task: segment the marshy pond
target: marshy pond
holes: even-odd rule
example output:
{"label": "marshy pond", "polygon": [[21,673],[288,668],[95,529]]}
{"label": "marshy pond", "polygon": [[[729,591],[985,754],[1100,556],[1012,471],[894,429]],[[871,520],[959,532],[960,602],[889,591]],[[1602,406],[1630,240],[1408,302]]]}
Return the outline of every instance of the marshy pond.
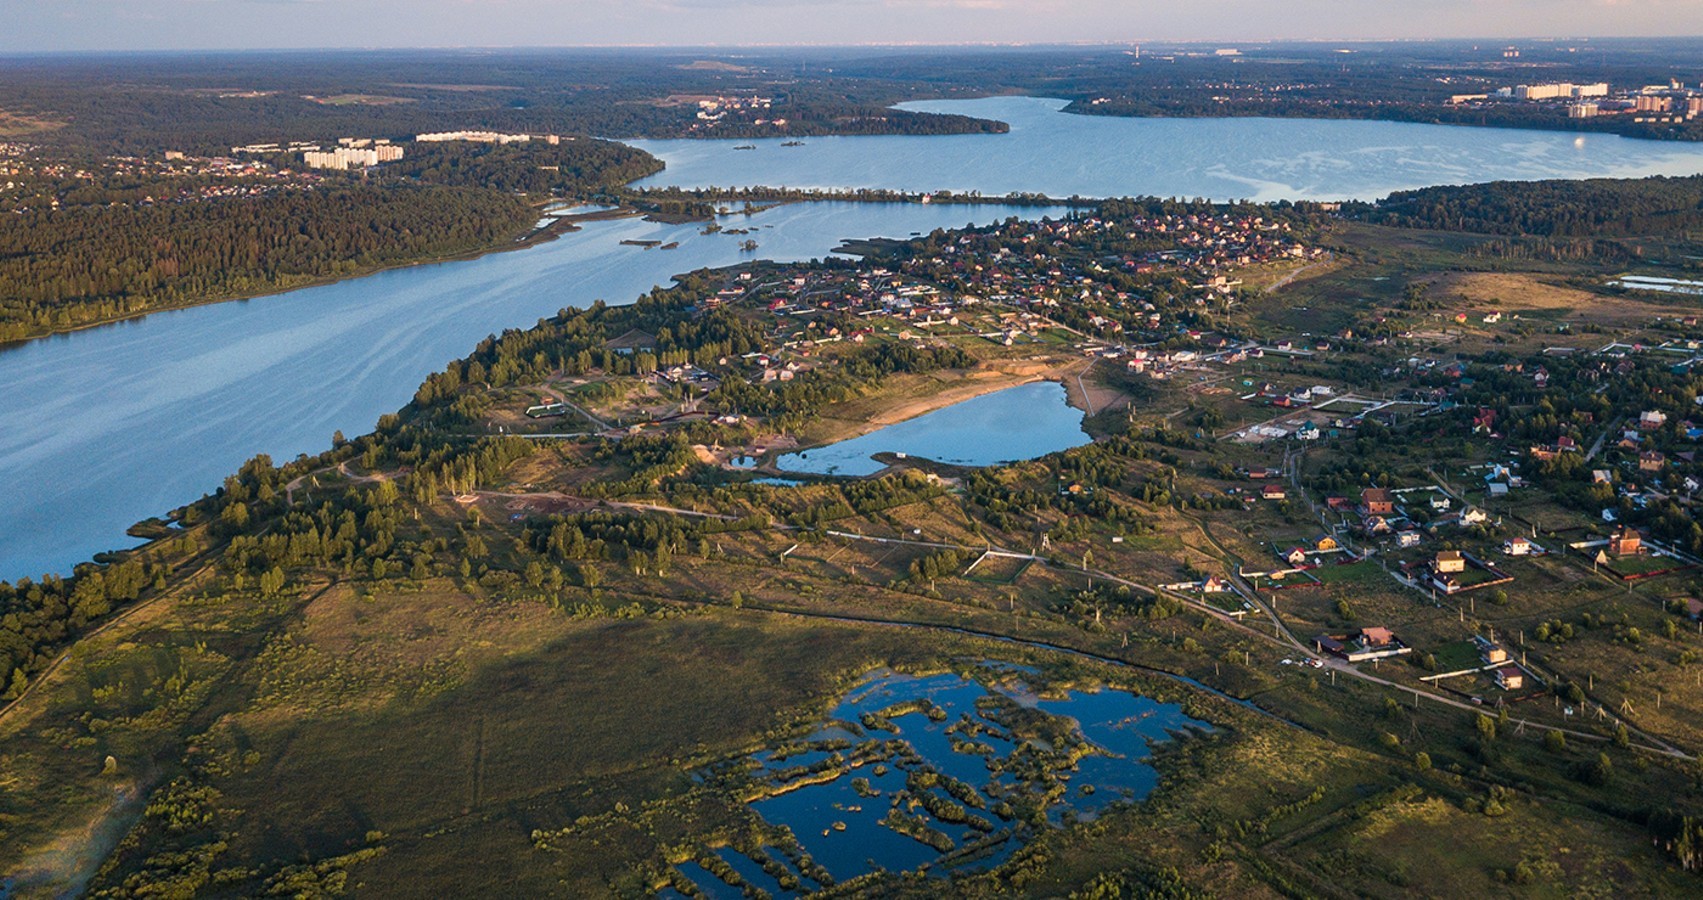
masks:
{"label": "marshy pond", "polygon": [[673,871],[701,896],[737,898],[748,885],[777,898],[807,894],[873,872],[924,871],[932,875],[983,870],[1002,864],[1038,830],[1093,818],[1114,804],[1140,802],[1158,785],[1158,773],[1148,762],[1155,744],[1211,730],[1211,726],[1184,713],[1181,708],[1115,689],[1039,694],[1026,683],[1033,670],[987,662],[973,679],[950,673],[918,677],[879,669],[850,690],[810,737],[711,768],[703,777],[738,791],[778,840],[760,848],[721,847],[710,856],[678,864]]}

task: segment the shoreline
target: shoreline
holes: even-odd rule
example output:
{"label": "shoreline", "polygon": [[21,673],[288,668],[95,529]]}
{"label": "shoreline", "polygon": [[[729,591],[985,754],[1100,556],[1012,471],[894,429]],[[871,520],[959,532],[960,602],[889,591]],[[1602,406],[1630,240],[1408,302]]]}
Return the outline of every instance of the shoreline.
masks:
{"label": "shoreline", "polygon": [[[506,243],[452,254],[395,262],[347,274],[318,277],[296,284],[224,297],[206,298],[178,304],[150,308],[127,314],[0,342],[0,355],[39,341],[138,320],[154,315],[225,303],[258,299],[360,279],[387,272],[422,266],[476,260],[490,255],[528,249],[582,230],[577,223],[628,218],[638,218],[662,224],[688,224],[716,219],[681,218],[649,213],[632,207],[620,206],[586,213],[550,217],[555,221],[542,227],[532,227]],[[798,203],[822,202],[873,203],[881,201],[852,198],[800,198],[768,201],[766,209]],[[842,239],[844,247],[857,239]],[[998,203],[998,198],[975,202]],[[943,204],[955,204],[959,201],[938,201]],[[558,200],[553,200],[537,205],[542,207]],[[729,215],[744,215],[743,210]]]}
{"label": "shoreline", "polygon": [[408,260],[374,267],[343,275],[317,277],[300,283],[226,297],[208,298],[142,310],[116,317],[0,342],[0,355],[43,340],[142,319],[151,315],[225,303],[260,299],[311,288],[322,287],[413,267],[473,260],[500,253],[528,249],[581,230],[577,222],[634,217],[641,213],[623,207],[571,216],[552,217],[553,223],[540,227],[532,227],[503,244],[438,256]]}
{"label": "shoreline", "polygon": [[[831,426],[822,433],[809,435],[809,439],[797,438],[795,447],[769,449],[754,468],[765,473],[786,476],[799,475],[780,468],[776,465],[781,455],[818,449],[862,437],[891,426],[987,395],[1040,382],[1058,383],[1065,391],[1067,404],[1087,415],[1087,411],[1067,380],[1072,376],[1072,362],[1044,364],[1036,361],[1037,371],[1024,373],[989,370],[965,370],[957,381],[927,395],[911,399],[862,420],[838,418],[826,414],[817,421]],[[877,394],[860,400],[866,401],[879,400],[881,395]]]}
{"label": "shoreline", "polygon": [[[1323,116],[1296,109],[1286,111],[1281,107],[1242,114],[1219,111],[1200,115],[1184,114],[1162,115],[1088,111],[1084,108],[1073,108],[1086,101],[1070,100],[1057,111],[1063,114],[1095,118],[1177,120],[1200,119],[1259,119],[1325,121],[1368,121],[1492,130],[1539,131],[1567,135],[1601,135],[1660,144],[1703,144],[1703,137],[1667,136],[1631,133],[1634,129],[1569,124],[1602,120],[1605,125],[1617,125],[1622,123],[1606,118],[1573,120],[1559,119],[1552,122],[1477,122],[1453,120],[1446,117],[1421,117],[1422,109],[1410,117],[1392,114]],[[1031,94],[995,94],[988,97],[1022,96],[1043,99],[1065,99],[1053,97],[1044,98]]]}

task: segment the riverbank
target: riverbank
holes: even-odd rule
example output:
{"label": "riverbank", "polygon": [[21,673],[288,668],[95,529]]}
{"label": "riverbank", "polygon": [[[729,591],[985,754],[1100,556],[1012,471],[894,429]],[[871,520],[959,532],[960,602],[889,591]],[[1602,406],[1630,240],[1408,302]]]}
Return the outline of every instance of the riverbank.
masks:
{"label": "riverbank", "polygon": [[758,185],[739,188],[685,188],[673,186],[631,189],[620,193],[621,198],[636,203],[659,202],[721,204],[740,203],[828,202],[886,203],[938,203],[962,205],[1054,206],[1087,208],[1099,205],[1104,198],[1075,196],[1059,198],[1039,193],[1016,192],[1002,195],[984,195],[978,192],[962,192],[949,190],[919,191],[876,189],[801,189],[782,186]]}
{"label": "riverbank", "polygon": [[[853,196],[857,192],[834,192],[820,195],[771,200],[756,209],[735,209],[725,216],[664,213],[626,205],[569,215],[540,217],[549,219],[549,224],[516,229],[499,242],[455,253],[422,257],[365,267],[346,273],[277,283],[263,290],[202,297],[183,302],[157,306],[0,341],[0,353],[39,340],[141,319],[150,315],[236,301],[253,300],[301,290],[352,281],[382,273],[444,263],[468,261],[495,254],[532,248],[580,230],[579,223],[635,218],[667,226],[707,222],[738,215],[752,215],[792,203],[831,202],[878,203],[886,202],[924,202],[917,198],[905,201],[898,198],[876,199]],[[1040,206],[1048,204],[1022,200],[962,196],[934,202],[940,205],[969,206],[992,205]],[[838,252],[873,252],[878,246],[847,237]],[[554,198],[533,204],[539,211],[562,200]],[[1078,205],[1102,202],[1077,199]],[[736,202],[749,202],[741,196]],[[1057,205],[1070,205],[1060,200]]]}
{"label": "riverbank", "polygon": [[1246,110],[1230,104],[1218,103],[1192,111],[1168,108],[1161,112],[1145,113],[1073,100],[1060,112],[1084,116],[1135,119],[1173,119],[1264,118],[1330,121],[1335,120],[1369,121],[1463,127],[1612,135],[1638,140],[1693,143],[1703,142],[1703,127],[1695,127],[1690,121],[1664,122],[1632,116],[1596,116],[1585,118],[1548,117],[1531,118],[1528,111],[1513,106],[1498,110],[1419,104],[1400,105],[1369,101],[1365,109],[1342,103],[1295,102],[1291,105],[1264,102]]}
{"label": "riverbank", "polygon": [[[641,212],[624,208],[618,208],[568,216],[549,217],[550,223],[541,226],[534,224],[511,232],[500,242],[455,253],[434,255],[361,268],[353,272],[278,283],[264,290],[198,298],[179,303],[155,306],[125,314],[50,330],[0,342],[0,353],[39,340],[141,319],[149,315],[235,301],[251,300],[368,277],[385,272],[436,264],[473,260],[496,253],[527,249],[554,240],[559,236],[581,230],[577,223],[638,216]],[[540,209],[557,199],[533,205]]]}

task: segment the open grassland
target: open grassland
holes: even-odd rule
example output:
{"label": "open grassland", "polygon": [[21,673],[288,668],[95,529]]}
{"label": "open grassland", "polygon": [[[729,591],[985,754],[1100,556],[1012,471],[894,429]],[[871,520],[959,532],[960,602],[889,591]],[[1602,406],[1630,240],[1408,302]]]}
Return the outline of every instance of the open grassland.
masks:
{"label": "open grassland", "polygon": [[[1113,608],[1091,623],[1048,602],[1073,588],[1048,566],[1034,567],[998,586],[954,575],[917,594],[844,572],[820,574],[815,560],[776,560],[774,542],[730,539],[716,558],[676,567],[666,585],[607,566],[598,590],[570,589],[558,603],[502,599],[451,579],[404,589],[357,580],[270,603],[238,596],[165,602],[79,650],[79,659],[6,719],[19,757],[56,766],[32,771],[15,797],[59,796],[56,819],[23,819],[23,806],[7,810],[14,833],[59,835],[20,858],[43,866],[93,828],[129,834],[104,877],[162,868],[150,841],[183,841],[199,828],[171,832],[127,798],[186,780],[208,793],[196,809],[222,837],[209,874],[233,880],[281,877],[302,858],[382,895],[401,883],[454,893],[489,885],[492,866],[514,891],[584,895],[651,886],[680,843],[718,845],[755,828],[741,804],[694,787],[692,769],[798,735],[855,679],[878,665],[920,671],[990,657],[1037,665],[1065,683],[1117,682],[1186,706],[1220,731],[1160,757],[1165,786],[1150,802],[1091,825],[1044,835],[1007,870],[962,885],[1044,894],[1145,847],[1138,870],[1176,867],[1189,881],[1218,878],[1255,897],[1286,883],[1334,894],[1344,859],[1368,853],[1391,873],[1424,873],[1436,845],[1373,840],[1356,803],[1394,791],[1416,791],[1379,816],[1438,809],[1476,823],[1483,813],[1462,811],[1490,789],[1470,773],[1473,752],[1447,738],[1462,714],[1428,705],[1389,714],[1376,690],[1277,665],[1267,646],[1193,616],[1150,623]],[[1515,807],[1522,838],[1486,842],[1460,885],[1489,887],[1524,863],[1549,891],[1650,885],[1645,863],[1618,870],[1570,866],[1559,855],[1588,838],[1631,849],[1636,837],[1603,820],[1553,822]],[[1020,645],[999,644],[945,629],[984,631],[1127,658],[1210,681],[1299,723],[1290,727],[1175,684]],[[853,541],[812,545],[813,556],[868,552]],[[852,618],[937,624],[930,632],[856,623]],[[931,503],[899,513],[898,525],[929,521]],[[1519,736],[1504,753],[1517,759],[1542,753]],[[1423,748],[1438,768],[1415,771],[1404,759]],[[1394,753],[1349,750],[1394,735]],[[1400,886],[1385,879],[1352,888],[1375,893]],[[1535,858],[1529,844],[1561,848]]]}
{"label": "open grassland", "polygon": [[1337,896],[1407,897],[1416,889],[1437,897],[1503,893],[1604,898],[1638,894],[1660,895],[1685,889],[1684,883],[1647,875],[1650,852],[1636,832],[1602,819],[1586,810],[1561,804],[1497,800],[1494,807],[1474,797],[1464,805],[1434,794],[1416,792],[1410,795],[1375,797],[1376,801],[1342,809],[1321,828],[1309,828],[1291,838],[1278,840],[1268,851],[1323,877]]}
{"label": "open grassland", "polygon": [[16,138],[39,134],[60,129],[65,126],[65,122],[39,116],[10,112],[0,108],[0,138]]}
{"label": "open grassland", "polygon": [[[745,749],[827,700],[851,678],[876,665],[916,659],[884,635],[828,624],[799,625],[751,616],[735,622],[714,616],[667,620],[567,620],[557,616],[551,627],[531,629],[529,640],[470,672],[464,683],[430,698],[392,704],[375,714],[307,717],[261,710],[230,720],[231,738],[259,753],[260,761],[226,788],[234,806],[269,810],[245,850],[261,858],[327,854],[375,828],[393,837],[387,866],[400,873],[453,847],[525,877],[534,888],[562,887],[556,879],[589,875],[582,866],[559,866],[536,853],[527,837],[531,830],[689,791],[688,766]],[[484,872],[462,868],[467,889],[481,883]],[[331,809],[316,799],[329,794],[345,798]]]}

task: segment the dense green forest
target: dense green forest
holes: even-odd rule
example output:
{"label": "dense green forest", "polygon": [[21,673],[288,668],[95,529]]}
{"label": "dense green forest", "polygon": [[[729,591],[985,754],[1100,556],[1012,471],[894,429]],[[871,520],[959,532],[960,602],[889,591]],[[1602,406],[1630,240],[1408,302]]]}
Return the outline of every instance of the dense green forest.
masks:
{"label": "dense green forest", "polygon": [[[929,134],[1003,130],[1003,124],[957,116],[936,116],[888,110],[893,103],[919,99],[976,96],[973,86],[936,86],[879,77],[842,77],[823,65],[836,57],[810,53],[743,59],[744,65],[694,66],[701,57],[676,51],[581,50],[500,54],[409,51],[349,53],[297,52],[139,57],[98,56],[0,59],[0,77],[8,87],[0,111],[52,125],[28,136],[33,141],[101,151],[148,154],[171,148],[209,156],[247,143],[357,136],[400,138],[422,133],[466,128],[615,137],[659,137],[910,133]],[[763,96],[774,101],[771,112],[729,118],[710,131],[698,132],[696,97]],[[758,118],[786,118],[786,128],[754,124]]]}
{"label": "dense green forest", "polygon": [[953,114],[923,113],[845,102],[801,101],[783,110],[788,119],[786,125],[729,122],[702,136],[727,138],[838,135],[935,135],[977,133],[1004,133],[1010,131],[1007,123]]}
{"label": "dense green forest", "polygon": [[1373,204],[1355,204],[1344,208],[1345,215],[1376,223],[1404,227],[1546,237],[1598,237],[1678,234],[1703,228],[1703,176],[1627,180],[1599,179],[1579,181],[1501,182],[1474,185],[1437,187],[1398,192]]}
{"label": "dense green forest", "polygon": [[255,197],[153,205],[80,206],[0,217],[0,340],[15,340],[173,306],[260,293],[420,259],[480,250],[523,233],[534,219],[529,206],[512,196],[479,189],[430,185],[348,185],[312,190],[282,190]]}
{"label": "dense green forest", "polygon": [[[1504,58],[1502,46],[1462,42],[1252,45],[1224,58],[1199,45],[1048,47],[1023,50],[966,48],[793,48],[722,53],[674,50],[555,50],[495,54],[446,51],[329,52],[12,58],[0,61],[7,90],[0,113],[42,125],[29,139],[108,152],[148,153],[168,148],[207,155],[251,142],[348,136],[404,137],[423,132],[469,128],[625,137],[722,137],[886,133],[931,134],[1004,130],[1000,122],[892,110],[900,102],[1016,93],[1065,99],[1073,113],[1132,116],[1266,116],[1371,119],[1615,132],[1647,138],[1703,140],[1703,121],[1639,124],[1629,115],[1570,120],[1554,106],[1506,103],[1484,108],[1450,107],[1447,98],[1532,81],[1608,82],[1617,90],[1692,78],[1703,61],[1703,43],[1683,38],[1521,46],[1518,58]],[[697,119],[696,97],[765,97],[774,101],[770,111],[728,118],[710,129]]]}
{"label": "dense green forest", "polygon": [[410,144],[405,159],[386,165],[381,171],[387,177],[409,178],[433,184],[479,187],[508,192],[569,195],[587,193],[661,172],[663,164],[649,154],[622,144],[584,138],[568,138],[556,146],[542,141],[502,145],[469,145],[464,143]]}
{"label": "dense green forest", "polygon": [[539,141],[501,146],[461,142],[410,145],[407,158],[363,173],[301,171],[295,154],[279,154],[245,169],[194,159],[173,164],[126,157],[102,157],[85,150],[44,151],[28,161],[0,203],[0,287],[0,341],[18,340],[170,307],[240,297],[422,260],[493,249],[525,234],[537,219],[524,196],[593,196],[661,170],[663,163],[641,150],[610,141],[570,136],[555,144]]}
{"label": "dense green forest", "polygon": [[1203,95],[1204,88],[1131,98],[1122,98],[1097,105],[1074,103],[1068,111],[1081,114],[1141,117],[1264,117],[1322,119],[1366,119],[1433,124],[1613,133],[1636,138],[1666,140],[1703,140],[1703,122],[1660,123],[1640,122],[1633,116],[1609,116],[1575,119],[1559,114],[1557,108],[1508,103],[1479,108],[1446,106],[1433,97],[1405,104],[1369,98],[1303,98],[1283,94],[1222,100]]}

